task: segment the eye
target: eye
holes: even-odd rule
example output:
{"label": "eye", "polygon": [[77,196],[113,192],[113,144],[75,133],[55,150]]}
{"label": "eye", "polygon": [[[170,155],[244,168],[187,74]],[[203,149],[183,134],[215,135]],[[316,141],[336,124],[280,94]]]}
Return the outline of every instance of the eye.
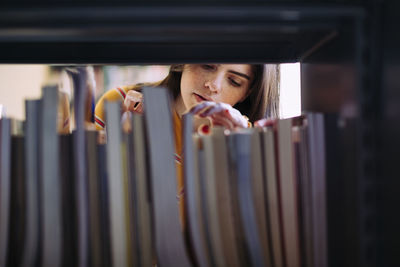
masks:
{"label": "eye", "polygon": [[215,68],[215,66],[210,64],[206,64],[202,65],[202,68],[206,70],[214,70]]}
{"label": "eye", "polygon": [[236,87],[240,87],[241,85],[241,83],[232,78],[228,78],[230,83],[234,86]]}

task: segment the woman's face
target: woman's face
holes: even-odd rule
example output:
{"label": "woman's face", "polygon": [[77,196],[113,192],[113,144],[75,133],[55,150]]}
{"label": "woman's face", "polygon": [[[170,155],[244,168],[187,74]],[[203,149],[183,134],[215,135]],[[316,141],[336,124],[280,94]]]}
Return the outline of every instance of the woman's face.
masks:
{"label": "woman's face", "polygon": [[246,98],[253,76],[251,65],[245,64],[189,64],[184,66],[181,81],[181,95],[185,108],[189,109],[195,105],[203,101],[223,102],[231,105],[232,106]]}

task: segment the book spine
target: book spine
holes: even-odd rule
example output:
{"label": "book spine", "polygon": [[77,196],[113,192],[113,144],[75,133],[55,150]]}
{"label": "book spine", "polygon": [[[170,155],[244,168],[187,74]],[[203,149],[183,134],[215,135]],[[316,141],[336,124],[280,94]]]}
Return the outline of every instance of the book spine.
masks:
{"label": "book spine", "polygon": [[264,162],[265,170],[265,176],[267,202],[269,218],[270,233],[272,250],[273,266],[278,267],[282,267],[284,266],[281,236],[282,228],[280,212],[279,183],[279,175],[277,169],[277,164],[278,162],[276,158],[275,147],[276,149],[276,140],[274,130],[271,128],[263,132],[263,145],[265,164]]}
{"label": "book spine", "polygon": [[[191,266],[185,247],[183,236],[180,228],[178,208],[176,204],[176,172],[174,158],[174,142],[172,118],[172,111],[170,103],[170,97],[166,88],[159,88],[145,87],[143,90],[146,101],[145,119],[150,155],[151,180],[154,214],[156,247],[159,264],[162,266],[172,266],[181,267]],[[174,238],[169,238],[174,235]]]}
{"label": "book spine", "polygon": [[242,223],[243,221],[244,232],[246,244],[249,252],[250,259],[252,266],[265,266],[261,245],[260,236],[258,230],[255,207],[253,197],[253,191],[251,177],[251,166],[252,168],[250,148],[251,150],[251,135],[238,133],[233,135],[234,144],[236,152],[237,179],[237,183],[239,203],[239,207]]}
{"label": "book spine", "polygon": [[272,256],[270,238],[269,230],[268,211],[266,199],[266,186],[263,173],[262,145],[261,140],[261,133],[255,129],[250,131],[251,145],[249,148],[251,153],[250,152],[251,168],[251,175],[252,193],[254,205],[256,212],[256,219],[260,241],[263,257],[263,261],[266,267],[272,266]]}
{"label": "book spine", "polygon": [[38,128],[39,122],[38,118],[39,114],[40,104],[40,100],[27,100],[25,103],[26,116],[25,151],[26,188],[26,236],[24,252],[22,262],[23,267],[33,266],[37,260],[38,246],[39,220],[38,216],[39,212],[38,179],[38,163],[39,165],[38,156]]}
{"label": "book spine", "polygon": [[88,180],[88,188],[89,186],[88,194],[89,206],[89,228],[90,246],[89,244],[91,258],[90,258],[93,266],[102,266],[101,253],[101,229],[100,231],[101,223],[100,210],[101,206],[100,197],[100,192],[98,168],[97,139],[97,133],[94,131],[86,131],[86,152]]}
{"label": "book spine", "polygon": [[327,218],[326,205],[327,207],[326,192],[325,159],[325,147],[323,125],[324,127],[324,119],[322,114],[311,113],[307,114],[309,132],[308,130],[310,160],[311,166],[310,172],[311,176],[311,183],[310,187],[312,196],[312,223],[314,232],[313,235],[313,257],[314,265],[324,267],[328,266],[327,255],[327,232],[326,228]]}
{"label": "book spine", "polygon": [[193,136],[193,117],[190,113],[183,116],[183,149],[184,147],[183,156],[183,161],[185,180],[186,204],[188,212],[188,223],[191,240],[193,247],[193,249],[197,263],[201,267],[205,267],[209,266],[208,257],[208,250],[205,238],[204,219],[202,215],[201,195],[200,186],[199,175],[198,152],[196,140]]}
{"label": "book spine", "polygon": [[6,259],[8,247],[9,220],[10,198],[10,191],[11,187],[10,183],[11,165],[10,159],[11,151],[11,124],[9,119],[3,117],[0,121],[0,185],[0,267],[6,267]]}
{"label": "book spine", "polygon": [[88,257],[89,253],[88,245],[89,241],[88,220],[89,212],[87,191],[88,193],[86,162],[86,148],[85,143],[86,141],[84,125],[85,111],[85,102],[87,94],[86,81],[87,83],[86,71],[82,68],[77,68],[77,73],[73,73],[72,76],[74,87],[75,105],[74,106],[76,127],[73,141],[74,143],[75,174],[76,180],[75,187],[76,185],[76,195],[77,199],[76,204],[78,227],[78,267],[84,267],[88,265]]}
{"label": "book spine", "polygon": [[111,244],[111,257],[113,266],[117,266],[126,267],[128,262],[127,253],[126,219],[123,183],[123,170],[121,152],[121,139],[120,114],[120,102],[107,102],[105,103],[107,127],[107,158],[108,176],[109,196],[110,210],[109,214],[111,231],[110,230]]}
{"label": "book spine", "polygon": [[62,235],[61,222],[61,197],[59,167],[59,146],[57,132],[57,114],[58,92],[58,88],[53,86],[43,87],[43,96],[41,112],[41,132],[40,136],[41,154],[41,178],[42,208],[42,232],[43,236],[42,251],[42,265],[46,267],[59,267],[61,264],[61,239]]}
{"label": "book spine", "polygon": [[[21,133],[12,132],[11,143],[11,189],[9,221],[9,232],[8,245],[7,266],[20,266],[23,252],[23,246],[25,242],[26,203],[25,200],[26,196],[25,191],[25,168],[21,167],[24,163],[25,159],[24,154],[24,146],[25,146],[23,134]],[[20,121],[16,122],[20,124]]]}
{"label": "book spine", "polygon": [[300,254],[299,231],[298,200],[297,194],[298,190],[295,171],[292,135],[292,119],[285,119],[278,122],[278,134],[279,160],[280,180],[281,200],[282,206],[284,243],[287,266],[299,267],[301,263]]}
{"label": "book spine", "polygon": [[153,226],[149,192],[149,172],[147,168],[148,167],[145,133],[143,115],[133,114],[132,119],[132,123],[134,131],[133,138],[133,146],[135,151],[134,156],[134,163],[133,165],[135,169],[135,190],[137,214],[137,229],[139,253],[139,262],[140,266],[149,266],[152,264],[153,256],[153,247],[152,224]]}

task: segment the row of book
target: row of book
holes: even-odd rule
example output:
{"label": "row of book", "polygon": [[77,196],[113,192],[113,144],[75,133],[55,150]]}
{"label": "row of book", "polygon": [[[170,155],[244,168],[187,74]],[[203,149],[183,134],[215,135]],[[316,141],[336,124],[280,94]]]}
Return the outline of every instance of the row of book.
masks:
{"label": "row of book", "polygon": [[174,141],[170,97],[167,90],[162,88],[145,88],[146,109],[143,115],[134,114],[131,119],[132,132],[123,132],[120,122],[120,103],[106,103],[107,143],[98,143],[99,133],[84,129],[84,85],[77,80],[75,95],[75,130],[70,134],[57,134],[57,106],[58,92],[56,87],[44,87],[42,100],[26,100],[26,120],[22,131],[12,135],[12,120],[3,117],[0,122],[0,266],[153,266],[276,266],[328,266],[327,243],[327,214],[324,127],[323,114],[311,113],[295,118],[278,120],[271,127],[243,129],[229,132],[215,126],[209,135],[193,134],[193,118],[189,113],[183,117],[183,163],[185,186],[184,198],[187,223],[184,233],[180,223],[177,201]]}

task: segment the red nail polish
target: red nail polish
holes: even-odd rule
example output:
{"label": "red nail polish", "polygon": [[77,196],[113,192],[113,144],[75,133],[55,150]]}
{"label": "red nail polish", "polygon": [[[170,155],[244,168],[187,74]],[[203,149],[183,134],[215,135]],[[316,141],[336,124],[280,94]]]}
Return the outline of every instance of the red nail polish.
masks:
{"label": "red nail polish", "polygon": [[201,130],[204,134],[208,134],[210,130],[209,128],[211,128],[207,125],[203,125],[201,129]]}

